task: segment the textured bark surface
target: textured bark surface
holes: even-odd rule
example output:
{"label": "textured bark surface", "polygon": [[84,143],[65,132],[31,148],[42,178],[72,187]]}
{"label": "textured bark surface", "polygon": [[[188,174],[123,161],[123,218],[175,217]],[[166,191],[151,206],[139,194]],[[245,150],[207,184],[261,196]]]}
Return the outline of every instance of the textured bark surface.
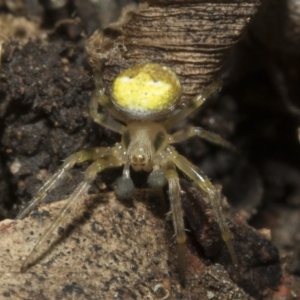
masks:
{"label": "textured bark surface", "polygon": [[145,299],[253,299],[240,288],[232,282],[224,268],[218,264],[207,266],[197,256],[193,251],[188,251],[187,289],[182,288],[178,281],[176,254],[176,246],[172,238],[173,230],[170,221],[166,222],[165,214],[168,210],[162,209],[163,199],[152,193],[139,191],[135,197],[134,205],[125,205],[116,200],[113,193],[100,194],[98,200],[86,198],[77,208],[66,223],[64,234],[61,229],[55,233],[54,244],[25,274],[21,274],[19,270],[23,260],[35,244],[37,240],[63,205],[63,201],[40,207],[39,211],[22,221],[5,220],[0,225],[1,242],[0,247],[0,272],[1,276],[0,295],[9,299]]}
{"label": "textured bark surface", "polygon": [[179,75],[183,88],[182,103],[189,101],[192,96],[200,92],[201,88],[216,78],[224,61],[232,47],[240,38],[251,18],[257,10],[259,2],[255,1],[244,1],[240,2],[222,1],[217,3],[205,1],[169,1],[155,2],[149,1],[149,6],[144,5],[133,11],[128,12],[121,20],[103,31],[96,32],[88,42],[87,50],[89,54],[91,65],[95,68],[103,69],[103,75],[108,92],[113,80],[123,69],[138,63],[143,63],[151,61],[164,64],[170,67]]}

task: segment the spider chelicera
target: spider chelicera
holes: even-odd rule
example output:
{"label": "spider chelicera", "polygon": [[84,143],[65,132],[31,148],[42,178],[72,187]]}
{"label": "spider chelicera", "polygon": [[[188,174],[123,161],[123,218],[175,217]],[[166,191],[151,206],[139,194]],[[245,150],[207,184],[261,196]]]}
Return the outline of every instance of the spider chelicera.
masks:
{"label": "spider chelicera", "polygon": [[[116,182],[115,191],[120,197],[127,198],[131,196],[134,190],[134,185],[130,177],[130,165],[135,172],[143,170],[149,172],[148,182],[151,187],[157,188],[168,184],[169,195],[172,217],[178,248],[178,257],[180,274],[183,283],[185,270],[185,249],[186,237],[180,198],[180,186],[177,168],[179,169],[195,182],[200,188],[208,194],[211,206],[234,265],[237,266],[237,259],[233,247],[231,234],[222,211],[220,194],[202,171],[177,152],[172,145],[183,141],[191,137],[196,136],[230,149],[235,149],[232,145],[216,134],[197,127],[189,127],[169,135],[168,131],[189,115],[197,108],[213,93],[220,88],[220,82],[216,81],[206,87],[182,109],[178,109],[176,105],[180,99],[181,93],[181,84],[176,74],[168,67],[155,63],[148,63],[130,67],[117,76],[113,83],[111,100],[105,93],[100,72],[95,74],[96,88],[91,98],[90,107],[90,113],[95,122],[109,129],[118,133],[122,136],[121,142],[111,147],[99,147],[86,149],[78,152],[67,158],[62,166],[40,189],[25,209],[16,217],[21,220],[38,204],[42,202],[50,191],[56,187],[66,176],[69,170],[76,164],[91,160],[91,164],[86,170],[84,179],[70,196],[65,205],[59,212],[50,226],[43,234],[21,267],[21,271],[26,271],[37,255],[41,247],[46,243],[53,232],[88,191],[99,172],[107,168],[116,167],[124,165],[122,176]],[[110,114],[98,113],[98,107],[100,103]]]}

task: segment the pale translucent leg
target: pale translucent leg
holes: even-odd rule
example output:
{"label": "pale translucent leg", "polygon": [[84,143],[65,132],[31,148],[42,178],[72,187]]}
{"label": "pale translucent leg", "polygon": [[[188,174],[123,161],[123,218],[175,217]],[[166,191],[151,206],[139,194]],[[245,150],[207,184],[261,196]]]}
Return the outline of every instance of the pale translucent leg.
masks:
{"label": "pale translucent leg", "polygon": [[[96,88],[92,95],[90,102],[90,114],[95,122],[111,130],[121,134],[125,131],[125,126],[124,126],[112,118],[110,115],[112,115],[119,120],[124,121],[122,116],[116,109],[112,103],[109,99],[105,94],[105,91],[103,87],[102,78],[101,74],[99,72],[95,72],[95,78]],[[108,110],[110,114],[98,113],[98,106],[99,104]]]}
{"label": "pale translucent leg", "polygon": [[231,150],[236,151],[236,148],[230,143],[217,134],[205,130],[199,127],[188,127],[188,128],[178,131],[173,134],[169,136],[169,142],[170,144],[175,143],[179,143],[189,138],[196,136],[204,139],[212,143],[222,146]]}
{"label": "pale translucent leg", "polygon": [[37,243],[29,255],[26,259],[21,268],[21,272],[25,272],[32,263],[40,255],[49,247],[47,243],[53,233],[53,231],[59,227],[60,225],[70,213],[77,203],[87,192],[95,178],[97,174],[106,168],[118,166],[122,165],[124,163],[120,158],[113,156],[102,158],[96,160],[86,171],[85,175],[85,179],[75,190],[68,199],[66,203],[56,216],[54,220],[50,226],[43,234],[39,239]]}
{"label": "pale translucent leg", "polygon": [[99,124],[106,128],[119,133],[122,134],[125,129],[123,125],[116,121],[111,117],[108,114],[98,113],[98,102],[99,94],[101,94],[101,91],[95,90],[92,95],[90,102],[90,114],[94,121]]}
{"label": "pale translucent leg", "polygon": [[222,85],[222,81],[218,80],[215,81],[209,85],[203,88],[201,92],[193,98],[192,99],[192,100],[187,103],[185,108],[178,111],[164,122],[163,123],[163,124],[167,130],[168,129],[174,126],[179,122],[183,120],[204,103],[212,94],[220,89]]}
{"label": "pale translucent leg", "polygon": [[65,178],[69,170],[77,163],[81,163],[88,160],[95,160],[99,158],[104,156],[111,155],[113,149],[109,148],[91,148],[84,150],[80,151],[68,157],[65,161],[61,168],[42,186],[34,197],[25,208],[19,214],[15,219],[22,219],[28,214],[38,205],[42,202],[52,189],[53,190]]}
{"label": "pale translucent leg", "polygon": [[233,263],[235,268],[237,268],[237,259],[235,251],[233,245],[231,232],[230,232],[223,213],[222,210],[221,201],[219,193],[215,188],[207,177],[203,173],[200,169],[195,166],[184,157],[179,154],[175,151],[173,147],[170,146],[165,149],[169,159],[181,170],[189,177],[204,191],[209,195],[210,203],[214,213],[217,222],[221,231],[222,237],[227,246]]}
{"label": "pale translucent leg", "polygon": [[176,239],[178,247],[178,257],[180,278],[183,285],[185,285],[185,281],[186,259],[185,255],[186,245],[186,238],[184,224],[183,213],[181,205],[180,196],[180,187],[179,178],[175,167],[173,163],[169,163],[163,167],[164,172],[168,182],[169,188],[169,197],[170,199],[173,224],[176,236]]}

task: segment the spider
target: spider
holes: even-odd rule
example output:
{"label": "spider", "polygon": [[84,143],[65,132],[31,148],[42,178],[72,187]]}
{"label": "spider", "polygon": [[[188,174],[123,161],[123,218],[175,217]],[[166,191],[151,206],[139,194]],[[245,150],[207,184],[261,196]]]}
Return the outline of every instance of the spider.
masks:
{"label": "spider", "polygon": [[[43,234],[21,267],[22,272],[26,271],[33,261],[42,245],[46,243],[52,233],[61,223],[80,199],[87,193],[98,173],[107,168],[116,167],[124,165],[122,175],[115,183],[115,193],[121,197],[126,198],[130,197],[134,190],[134,185],[130,175],[130,165],[135,172],[143,170],[150,173],[148,177],[148,184],[154,188],[163,187],[167,182],[173,223],[178,247],[178,261],[181,280],[184,283],[185,265],[185,249],[186,237],[183,216],[180,199],[180,185],[177,169],[179,169],[195,182],[199,188],[208,194],[211,206],[234,265],[237,266],[237,260],[233,246],[231,234],[222,211],[219,193],[202,171],[177,152],[172,145],[183,141],[191,137],[196,136],[230,149],[235,149],[232,145],[216,134],[197,127],[191,127],[169,134],[169,130],[193,112],[196,108],[200,107],[209,96],[220,88],[220,81],[216,81],[204,88],[200,94],[196,96],[182,109],[175,108],[181,96],[181,85],[177,76],[169,67],[155,63],[147,63],[134,66],[124,71],[115,78],[112,87],[111,98],[106,95],[103,85],[101,73],[95,73],[96,88],[92,95],[90,103],[90,114],[96,123],[118,133],[122,136],[121,141],[112,147],[103,147],[89,148],[78,152],[67,158],[62,166],[39,190],[35,196],[17,217],[17,219],[22,219],[38,204],[42,202],[50,191],[54,189],[66,176],[69,170],[76,164],[91,160],[92,162],[85,172],[84,180],[80,183],[71,195],[50,226]],[[110,114],[98,113],[98,107],[100,103]]]}

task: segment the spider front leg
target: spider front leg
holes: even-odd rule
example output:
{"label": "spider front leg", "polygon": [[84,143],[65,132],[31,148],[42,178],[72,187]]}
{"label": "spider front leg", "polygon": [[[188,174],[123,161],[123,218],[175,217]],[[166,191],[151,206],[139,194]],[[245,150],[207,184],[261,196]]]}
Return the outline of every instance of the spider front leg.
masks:
{"label": "spider front leg", "polygon": [[113,152],[118,152],[120,147],[118,146],[108,150],[110,150],[110,154],[112,155],[100,158],[93,162],[88,168],[85,173],[85,178],[83,182],[78,186],[68,199],[66,203],[56,216],[54,220],[50,226],[43,234],[39,239],[35,246],[26,259],[21,268],[21,272],[25,272],[38,256],[45,251],[44,247],[52,235],[54,230],[57,229],[69,214],[78,202],[88,191],[91,185],[98,173],[105,169],[111,167],[121,166],[124,162],[121,157]]}
{"label": "spider front leg", "polygon": [[170,144],[175,143],[179,143],[189,138],[196,136],[206,140],[217,145],[222,146],[229,149],[233,151],[237,151],[235,147],[230,143],[224,139],[219,135],[209,131],[205,130],[200,127],[189,127],[186,129],[184,129],[176,132],[169,137],[169,142]]}
{"label": "spider front leg", "polygon": [[115,132],[122,134],[125,130],[125,126],[124,126],[115,120],[108,114],[98,113],[98,105],[100,104],[110,112],[110,114],[114,116],[120,120],[124,121],[122,116],[116,109],[112,103],[109,99],[105,94],[105,90],[103,86],[101,74],[100,72],[95,72],[95,78],[96,88],[92,94],[90,102],[90,114],[94,121],[99,124]]}
{"label": "spider front leg", "polygon": [[186,237],[184,225],[183,212],[181,207],[180,194],[180,186],[178,174],[175,167],[173,163],[168,163],[163,167],[166,178],[168,182],[169,190],[169,195],[173,222],[176,238],[178,249],[178,253],[179,269],[180,277],[183,287],[185,284],[185,280],[186,260],[185,256],[186,244]]}
{"label": "spider front leg", "polygon": [[234,249],[232,240],[232,236],[225,219],[222,209],[219,192],[215,188],[207,177],[195,166],[185,158],[176,152],[173,147],[169,146],[165,150],[169,159],[181,170],[190,178],[204,191],[209,195],[210,203],[211,206],[220,229],[221,230],[222,238],[226,244],[232,260],[235,269],[237,269],[238,264],[236,254]]}
{"label": "spider front leg", "polygon": [[25,209],[20,212],[16,218],[17,219],[23,219],[27,215],[39,204],[44,200],[51,190],[58,186],[59,182],[60,184],[66,176],[69,170],[72,169],[75,164],[84,162],[88,160],[94,160],[106,155],[111,151],[109,148],[89,148],[91,149],[82,150],[68,157],[65,161],[61,168],[42,186],[34,197],[25,208]]}
{"label": "spider front leg", "polygon": [[177,111],[169,118],[163,123],[165,128],[168,129],[176,125],[181,121],[187,118],[191,113],[202,105],[212,94],[220,89],[222,85],[222,81],[220,80],[216,80],[209,85],[203,88],[201,92],[195,96],[192,100],[188,102],[186,106],[182,109]]}

